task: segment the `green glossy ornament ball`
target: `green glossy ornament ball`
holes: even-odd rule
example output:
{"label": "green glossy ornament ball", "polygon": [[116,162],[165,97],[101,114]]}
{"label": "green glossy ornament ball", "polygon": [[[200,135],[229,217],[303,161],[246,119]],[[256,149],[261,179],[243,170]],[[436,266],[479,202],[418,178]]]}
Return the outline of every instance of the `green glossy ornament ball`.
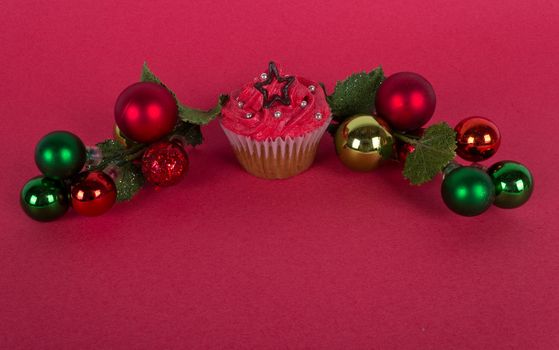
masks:
{"label": "green glossy ornament ball", "polygon": [[495,197],[495,188],[491,179],[487,173],[480,168],[469,166],[463,166],[453,170],[446,175],[442,183],[441,192],[443,200],[449,209],[460,215],[467,216],[475,216],[480,214],[487,210],[491,205]]}
{"label": "green glossy ornament ball", "polygon": [[38,221],[52,221],[64,215],[69,206],[68,194],[63,183],[59,181],[42,176],[38,176],[28,181],[21,190],[20,197],[20,204],[25,213],[30,217]]}
{"label": "green glossy ornament ball", "polygon": [[72,176],[78,173],[84,166],[86,159],[86,148],[82,141],[75,135],[66,131],[54,131],[43,137],[38,143],[35,149],[35,161],[37,166],[45,176],[55,179],[64,179]]}
{"label": "green glossy ornament ball", "polygon": [[527,202],[533,192],[534,184],[533,176],[525,166],[515,161],[501,161],[492,165],[487,171],[493,182],[495,187],[495,191],[496,195],[494,203],[497,207],[509,209],[518,207]]}

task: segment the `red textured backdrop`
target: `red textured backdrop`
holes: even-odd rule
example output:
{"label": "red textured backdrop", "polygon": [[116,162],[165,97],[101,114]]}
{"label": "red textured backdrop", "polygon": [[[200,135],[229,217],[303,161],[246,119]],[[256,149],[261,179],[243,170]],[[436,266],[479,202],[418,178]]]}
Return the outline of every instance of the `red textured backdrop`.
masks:
{"label": "red textured backdrop", "polygon": [[[3,1],[0,13],[1,176],[0,229],[0,349],[258,349],[559,349],[559,238],[557,234],[558,113],[559,9],[556,1],[333,1],[118,1]],[[503,142],[495,160],[514,159],[524,163],[533,171],[537,185],[532,200],[523,208],[509,211],[493,208],[478,218],[460,218],[446,209],[439,195],[440,178],[418,189],[405,184],[395,165],[367,174],[350,173],[337,161],[329,136],[325,136],[313,169],[288,181],[263,181],[242,172],[216,123],[205,128],[206,144],[190,153],[192,169],[180,185],[160,191],[145,190],[131,203],[121,204],[100,218],[83,218],[71,213],[55,223],[41,224],[26,218],[18,206],[18,192],[27,179],[38,173],[33,161],[33,148],[38,139],[53,128],[75,131],[88,145],[111,135],[114,99],[123,88],[138,79],[143,60],[186,102],[196,107],[210,108],[219,93],[232,91],[265,68],[269,58],[280,62],[291,72],[324,82],[331,92],[335,81],[349,74],[382,64],[387,73],[408,70],[419,72],[432,82],[439,98],[434,121],[445,119],[453,124],[469,114],[490,117],[501,127]]]}

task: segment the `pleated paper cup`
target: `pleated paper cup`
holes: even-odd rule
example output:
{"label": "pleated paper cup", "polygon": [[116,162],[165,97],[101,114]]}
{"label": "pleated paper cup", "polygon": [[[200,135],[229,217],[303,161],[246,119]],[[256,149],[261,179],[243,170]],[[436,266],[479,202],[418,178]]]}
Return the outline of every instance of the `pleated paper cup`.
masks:
{"label": "pleated paper cup", "polygon": [[292,137],[269,139],[262,141],[256,141],[249,137],[236,134],[226,128],[220,123],[233,148],[236,157],[245,170],[255,176],[267,179],[284,179],[298,174],[308,169],[313,163],[319,143],[330,122],[331,117],[320,127],[313,131],[298,137]]}

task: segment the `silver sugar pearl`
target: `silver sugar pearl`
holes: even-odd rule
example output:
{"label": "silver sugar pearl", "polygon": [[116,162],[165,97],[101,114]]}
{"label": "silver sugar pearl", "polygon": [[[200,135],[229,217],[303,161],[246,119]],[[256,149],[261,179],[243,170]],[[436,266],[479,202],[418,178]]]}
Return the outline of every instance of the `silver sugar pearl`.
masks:
{"label": "silver sugar pearl", "polygon": [[320,120],[322,119],[322,113],[318,112],[316,112],[315,115],[315,119]]}
{"label": "silver sugar pearl", "polygon": [[262,80],[266,80],[268,77],[267,73],[262,73],[260,76],[260,77]]}
{"label": "silver sugar pearl", "polygon": [[275,111],[274,113],[274,117],[276,118],[280,118],[282,114],[280,111]]}
{"label": "silver sugar pearl", "polygon": [[311,93],[314,93],[316,91],[316,87],[313,85],[309,85],[308,88]]}
{"label": "silver sugar pearl", "polygon": [[301,108],[305,108],[307,106],[308,102],[305,100],[303,100],[300,104]]}
{"label": "silver sugar pearl", "polygon": [[239,109],[240,108],[243,108],[244,107],[244,103],[242,101],[238,101],[237,105]]}
{"label": "silver sugar pearl", "polygon": [[245,114],[245,118],[247,119],[251,119],[253,116],[253,114],[249,112]]}

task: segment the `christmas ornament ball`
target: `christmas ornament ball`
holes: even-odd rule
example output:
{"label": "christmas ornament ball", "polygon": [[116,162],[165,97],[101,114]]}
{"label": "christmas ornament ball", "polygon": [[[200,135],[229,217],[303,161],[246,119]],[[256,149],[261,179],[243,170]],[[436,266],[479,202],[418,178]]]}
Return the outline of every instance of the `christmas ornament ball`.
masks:
{"label": "christmas ornament ball", "polygon": [[376,110],[377,114],[387,122],[393,129],[401,131],[409,131],[417,129],[426,124],[431,118],[435,110],[436,102],[436,96],[432,86],[425,78],[418,74],[410,72],[401,72],[389,76],[380,86],[377,92],[375,102]]}
{"label": "christmas ornament ball", "polygon": [[500,146],[501,138],[499,130],[495,124],[489,119],[481,117],[468,117],[459,122],[455,127],[457,146],[456,153],[465,160],[475,162],[486,160],[495,154]]}
{"label": "christmas ornament ball", "polygon": [[176,101],[173,95],[164,87],[160,84],[148,82],[140,82],[129,86],[121,92],[117,99],[115,106],[115,121],[118,127],[126,137],[134,141],[142,143],[148,143],[156,141],[173,130],[178,118],[178,109]]}
{"label": "christmas ornament ball", "polygon": [[160,141],[150,146],[144,153],[142,160],[142,172],[147,181],[153,185],[160,187],[170,186],[180,181],[188,169],[189,165],[188,157],[182,145],[177,142],[169,141]]}
{"label": "christmas ornament ball", "polygon": [[464,166],[456,168],[445,175],[441,188],[442,199],[449,209],[458,214],[464,216],[476,216],[486,211],[491,205],[495,197],[495,188],[491,179],[487,173],[482,169],[474,166]]}
{"label": "christmas ornament ball", "polygon": [[35,150],[35,161],[37,166],[42,173],[48,177],[55,179],[64,179],[72,176],[78,173],[83,167],[86,161],[86,148],[81,139],[72,133],[65,131],[54,131],[44,136],[37,144]]}
{"label": "christmas ornament ball", "polygon": [[86,216],[97,216],[106,212],[112,207],[116,200],[117,190],[114,182],[110,176],[100,171],[89,171],[81,174],[73,183],[71,189],[71,201],[73,209],[80,214]]}
{"label": "christmas ornament ball", "polygon": [[20,193],[20,203],[22,208],[27,215],[33,219],[39,221],[52,221],[64,215],[67,210],[69,205],[68,200],[68,194],[64,185],[61,181],[42,176],[38,176],[26,182]]}
{"label": "christmas ornament ball", "polygon": [[534,189],[534,181],[531,172],[523,165],[514,161],[501,161],[492,165],[487,171],[495,186],[496,195],[494,205],[500,208],[510,209],[519,207],[528,201]]}
{"label": "christmas ornament ball", "polygon": [[393,138],[386,123],[382,119],[368,115],[360,114],[349,118],[339,125],[335,135],[335,145],[337,155],[344,165],[355,171],[371,171],[378,167],[383,158],[382,151],[388,149],[387,153],[391,153],[393,145]]}

